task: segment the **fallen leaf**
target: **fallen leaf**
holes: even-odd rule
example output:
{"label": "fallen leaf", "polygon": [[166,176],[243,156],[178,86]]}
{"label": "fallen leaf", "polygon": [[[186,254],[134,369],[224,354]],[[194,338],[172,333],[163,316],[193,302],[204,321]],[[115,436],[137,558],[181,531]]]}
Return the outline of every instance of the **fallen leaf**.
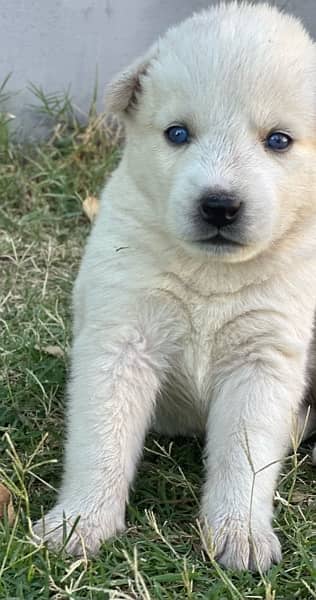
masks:
{"label": "fallen leaf", "polygon": [[37,345],[36,344],[35,349],[43,352],[52,356],[63,358],[64,356],[64,352],[59,346],[55,345],[50,345],[42,347],[41,347]]}
{"label": "fallen leaf", "polygon": [[64,357],[64,351],[59,346],[49,345],[42,348],[43,352],[50,355],[62,358]]}
{"label": "fallen leaf", "polygon": [[291,503],[294,504],[300,504],[305,503],[309,504],[312,499],[312,494],[308,493],[304,493],[299,491],[295,491],[292,495],[291,499]]}
{"label": "fallen leaf", "polygon": [[12,496],[10,492],[4,485],[0,483],[0,520],[4,517],[6,511],[9,524],[12,525],[15,518],[15,514],[13,504]]}
{"label": "fallen leaf", "polygon": [[92,223],[95,219],[99,211],[99,201],[96,197],[92,196],[89,196],[84,200],[83,205],[83,210],[85,214]]}

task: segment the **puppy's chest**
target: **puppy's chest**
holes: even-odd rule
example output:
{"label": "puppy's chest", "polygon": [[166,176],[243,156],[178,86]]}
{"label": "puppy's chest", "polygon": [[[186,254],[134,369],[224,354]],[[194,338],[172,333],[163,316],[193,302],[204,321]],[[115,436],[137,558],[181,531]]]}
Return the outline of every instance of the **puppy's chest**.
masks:
{"label": "puppy's chest", "polygon": [[214,377],[220,361],[230,356],[230,347],[238,342],[236,334],[232,336],[229,323],[236,321],[245,308],[245,300],[237,294],[217,294],[205,293],[203,285],[198,281],[185,282],[179,277],[169,275],[161,279],[154,293],[164,305],[170,303],[176,311],[181,338],[180,348],[172,364],[165,392],[167,403],[171,400],[183,409],[187,405],[189,412],[194,405],[204,420],[211,396]]}
{"label": "puppy's chest", "polygon": [[165,307],[171,304],[175,327],[181,332],[179,351],[173,357],[168,376],[161,392],[155,426],[158,430],[172,434],[177,433],[185,435],[204,431],[208,416],[210,402],[212,401],[215,378],[223,365],[223,361],[231,362],[232,351],[240,344],[242,334],[239,325],[240,316],[248,309],[248,300],[239,293],[218,295],[204,292],[206,285],[201,285],[197,288],[198,281],[186,283],[177,276],[168,276],[154,288],[154,294]]}
{"label": "puppy's chest", "polygon": [[[232,308],[229,303],[221,304],[213,300],[207,299],[200,299],[199,302],[190,301],[187,305],[187,325],[182,348],[178,362],[178,367],[176,371],[176,376],[182,379],[185,379],[191,394],[203,401],[209,394],[212,383],[214,371],[219,353],[223,343],[225,325],[231,317],[232,312]],[[229,338],[226,343],[229,344]]]}

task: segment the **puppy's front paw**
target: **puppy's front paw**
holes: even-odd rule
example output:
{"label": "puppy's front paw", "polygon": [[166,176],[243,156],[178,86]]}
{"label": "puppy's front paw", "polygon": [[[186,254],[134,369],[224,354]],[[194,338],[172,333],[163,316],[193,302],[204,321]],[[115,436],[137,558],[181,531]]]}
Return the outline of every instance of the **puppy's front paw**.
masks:
{"label": "puppy's front paw", "polygon": [[249,529],[249,522],[228,517],[217,522],[211,523],[206,527],[207,540],[210,544],[215,554],[216,560],[225,567],[238,570],[267,571],[272,565],[280,562],[282,557],[280,543],[271,526],[264,527],[260,526],[253,526]]}
{"label": "puppy's front paw", "polygon": [[60,550],[63,546],[67,553],[77,556],[80,556],[84,554],[93,555],[97,553],[102,542],[118,534],[125,529],[124,518],[122,515],[111,515],[110,511],[105,517],[102,513],[97,512],[84,515],[79,515],[79,511],[64,509],[61,505],[57,505],[33,526],[33,531],[35,535],[35,539],[39,539],[47,543],[48,547],[54,550]]}

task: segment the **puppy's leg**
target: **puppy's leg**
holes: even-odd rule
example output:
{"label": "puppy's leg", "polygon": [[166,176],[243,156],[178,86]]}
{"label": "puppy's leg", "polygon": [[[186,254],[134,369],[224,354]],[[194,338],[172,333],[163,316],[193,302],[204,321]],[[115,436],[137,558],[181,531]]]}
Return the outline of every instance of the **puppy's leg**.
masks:
{"label": "puppy's leg", "polygon": [[272,528],[274,490],[282,459],[290,447],[292,426],[303,389],[304,377],[303,368],[295,364],[284,365],[282,360],[275,360],[276,364],[266,363],[258,357],[255,363],[230,369],[218,380],[217,391],[210,408],[207,437],[207,478],[202,505],[202,518],[206,523],[217,558],[226,567],[239,569],[266,570],[281,559],[280,544]]}
{"label": "puppy's leg", "polygon": [[168,365],[168,357],[173,349],[173,342],[168,339],[168,320],[164,319],[161,326],[154,320],[146,319],[144,314],[140,325],[104,329],[99,331],[94,327],[83,331],[75,342],[73,353],[72,379],[70,384],[69,429],[66,447],[65,474],[57,505],[35,526],[35,532],[54,546],[60,546],[63,541],[65,528],[68,534],[76,518],[80,519],[67,545],[67,551],[76,554],[82,553],[84,543],[89,554],[97,551],[101,541],[113,536],[124,528],[124,519],[129,486],[134,476],[137,462],[143,448],[143,441],[153,415],[156,396]]}

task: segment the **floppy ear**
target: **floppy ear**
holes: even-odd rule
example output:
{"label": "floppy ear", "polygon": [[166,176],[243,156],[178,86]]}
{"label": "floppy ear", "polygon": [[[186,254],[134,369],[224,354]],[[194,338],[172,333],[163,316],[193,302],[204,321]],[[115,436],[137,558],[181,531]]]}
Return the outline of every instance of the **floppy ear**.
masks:
{"label": "floppy ear", "polygon": [[138,99],[142,89],[141,80],[146,73],[150,64],[156,53],[156,46],[152,46],[146,54],[133,62],[130,66],[115,77],[109,85],[106,93],[105,102],[107,111],[115,114],[123,116],[128,114],[137,107]]}

